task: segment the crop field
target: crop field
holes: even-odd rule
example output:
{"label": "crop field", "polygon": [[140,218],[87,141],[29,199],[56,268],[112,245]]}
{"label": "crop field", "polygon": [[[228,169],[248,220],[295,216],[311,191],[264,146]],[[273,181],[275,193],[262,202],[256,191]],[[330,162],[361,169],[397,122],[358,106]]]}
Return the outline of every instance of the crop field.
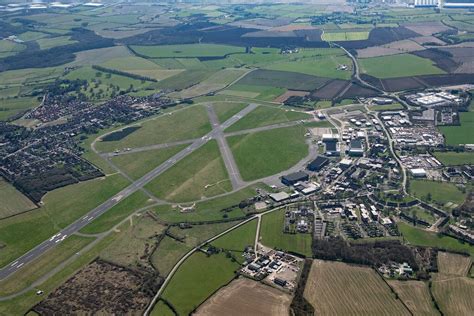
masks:
{"label": "crop field", "polygon": [[232,280],[239,265],[229,259],[223,253],[210,256],[209,257],[199,251],[188,258],[178,270],[171,280],[164,291],[162,297],[171,303],[176,309],[180,315],[188,315],[218,289]]}
{"label": "crop field", "polygon": [[474,254],[474,246],[471,246],[456,239],[448,236],[440,235],[417,228],[403,222],[399,222],[398,227],[403,236],[407,242],[413,245],[419,246],[430,247],[435,247],[446,250],[451,251],[457,251],[470,253],[472,257]]}
{"label": "crop field", "polygon": [[100,65],[107,68],[115,69],[147,77],[153,78],[159,80],[163,80],[167,78],[171,77],[184,71],[180,69],[174,70],[163,69],[153,62],[143,58],[137,57],[123,57],[111,59],[106,62]]}
{"label": "crop field", "polygon": [[310,91],[320,87],[330,80],[327,78],[321,78],[300,73],[284,71],[279,71],[259,69],[251,72],[237,82],[239,85],[260,86],[267,86],[288,89],[295,90]]}
{"label": "crop field", "polygon": [[308,119],[312,117],[305,113],[285,109],[281,109],[267,106],[259,106],[251,112],[225,130],[225,132],[233,132],[266,126],[275,124],[288,122]]}
{"label": "crop field", "polygon": [[372,268],[351,265],[339,262],[334,262],[314,260],[307,282],[304,292],[304,296],[315,309],[315,314],[324,315],[410,315],[410,313],[395,296],[391,291],[390,288]]}
{"label": "crop field", "polygon": [[[178,208],[167,205],[156,207],[156,213],[159,218],[164,221],[173,223],[187,221],[191,222],[196,221],[208,221],[221,220],[225,214],[229,218],[239,218],[244,216],[244,210],[239,209],[238,205],[242,200],[256,196],[256,188],[261,187],[268,188],[262,184],[257,184],[223,196],[196,203],[195,207],[195,211],[187,213],[180,213]],[[229,209],[225,213],[220,210]]]}
{"label": "crop field", "polygon": [[308,155],[308,147],[304,139],[305,129],[301,126],[294,126],[296,127],[281,128],[260,132],[228,137],[227,140],[231,149],[243,179],[247,181],[263,178],[288,169]]}
{"label": "crop field", "polygon": [[47,49],[59,46],[67,45],[70,44],[75,43],[78,41],[71,40],[70,36],[61,36],[57,37],[43,38],[37,40],[38,45],[39,43],[40,49]]}
{"label": "crop field", "polygon": [[434,315],[439,314],[436,310],[432,301],[430,295],[427,283],[420,281],[407,281],[389,280],[388,282],[390,286],[394,289],[398,296],[407,306],[413,315]]}
{"label": "crop field", "polygon": [[201,199],[204,196],[209,197],[227,192],[231,190],[231,185],[216,141],[212,140],[207,143],[188,156],[178,162],[172,167],[150,182],[145,187],[160,198],[171,201],[187,202]]}
{"label": "crop field", "polygon": [[148,257],[150,256],[155,244],[156,240],[154,237],[162,233],[165,228],[149,216],[145,215],[139,217],[135,217],[133,221],[127,222],[120,226],[114,234],[118,234],[113,242],[101,252],[100,257],[103,259],[125,267],[132,268],[149,267]]}
{"label": "crop field", "polygon": [[244,47],[210,44],[185,44],[183,45],[171,45],[149,46],[132,46],[132,49],[139,54],[154,58],[168,58],[191,57],[219,57],[235,53],[242,53],[246,50]]}
{"label": "crop field", "polygon": [[439,273],[434,273],[432,276],[432,292],[435,299],[444,315],[471,315],[474,308],[474,300],[472,299],[474,296],[474,279],[466,277],[454,277],[450,275],[446,275]]}
{"label": "crop field", "polygon": [[149,145],[166,143],[183,140],[197,138],[202,136],[209,132],[211,128],[206,111],[203,106],[192,106],[161,115],[149,120],[143,122],[140,129],[119,141],[105,142],[98,142],[95,147],[102,152],[111,152],[116,149],[131,148],[135,148]]}
{"label": "crop field", "polygon": [[265,215],[262,218],[261,229],[260,233],[261,239],[261,243],[266,246],[287,251],[291,251],[309,257],[313,256],[311,246],[312,242],[312,238],[311,234],[288,234],[283,232],[285,214],[283,210],[279,210]]}
{"label": "crop field", "polygon": [[0,219],[18,214],[36,208],[35,204],[20,192],[14,188],[11,184],[4,180],[5,179],[0,178]]}
{"label": "crop field", "polygon": [[152,201],[146,194],[141,191],[137,191],[121,201],[116,205],[108,211],[100,216],[81,230],[82,233],[89,234],[95,234],[105,232],[108,230],[112,229],[112,228],[134,212],[143,207],[147,206]]}
{"label": "crop field", "polygon": [[188,146],[187,143],[183,145],[178,145],[160,149],[140,152],[130,153],[113,157],[111,159],[114,164],[133,179],[138,179],[140,178]]}
{"label": "crop field", "polygon": [[445,137],[446,144],[456,146],[460,144],[470,144],[474,143],[474,133],[471,132],[474,130],[474,112],[464,112],[460,114],[460,120],[461,126],[440,126],[439,128],[441,132]]}
{"label": "crop field", "polygon": [[349,79],[351,75],[351,70],[339,70],[338,65],[347,65],[350,69],[351,62],[349,58],[345,56],[325,56],[318,58],[307,58],[297,59],[293,61],[279,62],[264,67],[265,69],[301,73],[314,76],[338,79]]}
{"label": "crop field", "polygon": [[128,185],[128,181],[121,176],[117,174],[105,178],[101,178],[67,186],[50,192],[43,197],[44,204],[41,211],[33,211],[0,221],[0,244],[5,245],[0,250],[0,267],[16,258],[41,242],[47,239],[57,233],[58,229],[66,226],[79,218],[95,207],[99,205]]}
{"label": "crop field", "polygon": [[124,46],[114,46],[110,47],[88,50],[79,52],[75,54],[76,56],[75,60],[68,65],[75,66],[95,65],[104,63],[110,60],[121,58],[132,57],[131,52]]}
{"label": "crop field", "polygon": [[429,195],[431,195],[431,200],[439,203],[443,205],[450,202],[459,205],[463,203],[467,194],[458,189],[455,184],[444,182],[439,182],[423,180],[411,180],[409,190],[413,195],[425,201],[429,201]]}
{"label": "crop field", "polygon": [[438,267],[439,273],[448,274],[448,275],[467,276],[469,271],[471,267],[472,261],[471,257],[453,253],[443,252],[438,252],[437,261],[438,259]]}
{"label": "crop field", "polygon": [[229,69],[224,69],[212,74],[206,79],[196,85],[170,95],[173,96],[183,98],[189,98],[207,94],[224,88],[232,83],[237,80],[245,74],[248,70],[243,69],[239,69],[227,68]]}
{"label": "crop field", "polygon": [[445,72],[435,66],[434,66],[431,60],[408,54],[398,54],[398,55],[378,57],[360,59],[359,61],[362,71],[367,74],[379,78],[386,78],[407,77],[419,75],[438,74],[442,74]]}
{"label": "crop field", "polygon": [[291,296],[288,294],[274,288],[255,281],[244,278],[240,278],[231,282],[230,284],[222,288],[199,307],[194,315],[200,316],[209,315],[227,315],[231,316],[248,315],[275,316],[286,316],[289,312],[289,306],[291,302]]}
{"label": "crop field", "polygon": [[216,102],[212,104],[212,105],[220,123],[223,123],[242,110],[247,106],[247,103],[227,102]]}
{"label": "crop field", "polygon": [[324,32],[322,36],[322,40],[331,42],[338,41],[347,41],[364,40],[368,39],[370,31],[348,31],[346,32],[342,31],[338,31],[336,32]]}
{"label": "crop field", "polygon": [[22,97],[15,99],[0,99],[0,121],[5,120],[14,115],[38,105],[39,101],[35,98],[31,97]]}

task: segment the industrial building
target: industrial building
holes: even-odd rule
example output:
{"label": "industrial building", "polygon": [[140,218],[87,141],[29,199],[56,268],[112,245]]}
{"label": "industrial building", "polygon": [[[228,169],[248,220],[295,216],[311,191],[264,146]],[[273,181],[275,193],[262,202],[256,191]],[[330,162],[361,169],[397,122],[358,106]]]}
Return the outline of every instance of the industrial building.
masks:
{"label": "industrial building", "polygon": [[283,176],[281,179],[281,181],[284,185],[291,186],[299,182],[307,181],[309,180],[309,176],[307,173],[300,171],[298,172],[293,173]]}
{"label": "industrial building", "polygon": [[321,169],[329,163],[329,159],[326,157],[322,156],[318,156],[318,157],[308,164],[307,169],[314,172],[320,171]]}
{"label": "industrial building", "polygon": [[362,141],[359,139],[354,139],[352,140],[351,140],[348,153],[349,153],[349,156],[353,156],[360,157],[364,155],[364,151]]}

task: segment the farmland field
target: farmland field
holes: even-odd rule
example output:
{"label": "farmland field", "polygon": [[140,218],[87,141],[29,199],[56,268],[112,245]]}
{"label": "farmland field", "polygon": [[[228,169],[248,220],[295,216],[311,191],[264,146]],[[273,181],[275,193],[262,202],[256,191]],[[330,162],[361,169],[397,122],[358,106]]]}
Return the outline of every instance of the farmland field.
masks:
{"label": "farmland field", "polygon": [[39,102],[36,98],[30,97],[20,97],[22,98],[10,99],[0,99],[0,121],[5,120],[14,115],[21,112],[29,109],[39,104]]}
{"label": "farmland field", "polygon": [[288,311],[291,300],[291,296],[279,290],[255,281],[244,278],[240,278],[231,282],[229,285],[221,289],[200,306],[194,315],[200,316],[209,315],[227,315],[231,316],[248,315],[273,316],[284,316],[288,315]]}
{"label": "farmland field", "polygon": [[9,183],[0,177],[0,219],[24,212],[36,208],[36,205],[30,200]]}
{"label": "farmland field", "polygon": [[398,55],[368,58],[360,59],[359,61],[362,71],[367,74],[379,78],[386,78],[407,77],[419,75],[436,74],[440,74],[444,73],[443,71],[432,64],[431,60],[408,54],[400,54]]}
{"label": "farmland field", "polygon": [[407,306],[414,315],[435,315],[439,314],[434,307],[434,305],[431,299],[428,287],[428,284],[422,281],[407,281],[389,280],[388,282],[390,286],[394,289],[398,296]]}
{"label": "farmland field", "polygon": [[456,146],[460,144],[470,144],[474,143],[474,133],[471,132],[474,130],[474,112],[460,112],[460,120],[461,126],[443,126],[439,127],[440,131],[445,137],[447,145],[451,145]]}
{"label": "farmland field", "polygon": [[410,313],[396,297],[391,291],[390,288],[372,268],[351,265],[339,262],[331,262],[318,260],[314,260],[304,292],[304,296],[315,309],[315,314],[322,315],[410,315]]}
{"label": "farmland field", "polygon": [[239,97],[246,98],[252,98],[265,101],[269,101],[273,100],[277,97],[284,93],[285,93],[286,89],[282,88],[273,87],[265,86],[258,86],[238,84],[234,84],[227,89],[219,92],[219,94]]}
{"label": "farmland field", "polygon": [[110,152],[116,149],[122,149],[128,147],[132,148],[177,141],[196,138],[200,137],[212,130],[204,107],[198,105],[189,107],[162,115],[146,121],[141,124],[141,128],[119,141],[103,142],[98,142],[96,145],[97,150]]}
{"label": "farmland field", "polygon": [[172,167],[147,184],[146,188],[159,197],[166,200],[184,202],[199,200],[204,196],[208,197],[227,192],[231,190],[231,185],[216,141],[212,140],[207,143],[188,156],[178,162]]}
{"label": "farmland field", "polygon": [[126,154],[112,157],[112,162],[127,175],[134,179],[138,179],[158,166],[188,146],[185,144],[183,145],[178,145],[160,149]]}
{"label": "farmland field", "polygon": [[249,222],[232,231],[221,237],[212,243],[213,246],[227,250],[229,250],[239,254],[243,253],[245,247],[249,246],[253,246],[255,238],[256,231],[257,225],[257,220],[253,220]]}
{"label": "farmland field", "polygon": [[222,254],[213,255],[209,257],[201,252],[197,252],[187,259],[178,270],[164,290],[163,294],[163,298],[169,301],[176,308],[180,315],[187,315],[196,308],[218,289],[229,282],[234,278],[234,272],[238,269],[239,265],[227,258]]}
{"label": "farmland field", "polygon": [[438,265],[439,273],[462,276],[467,276],[472,263],[472,259],[470,257],[457,254],[453,253],[443,252],[438,252]]}
{"label": "farmland field", "polygon": [[251,112],[225,130],[225,132],[232,132],[250,129],[264,126],[287,122],[307,119],[312,118],[308,114],[300,112],[269,107],[267,106],[259,106]]}
{"label": "farmland field", "polygon": [[288,169],[308,155],[308,147],[304,139],[305,129],[301,126],[294,126],[296,127],[281,128],[260,132],[228,137],[227,140],[236,160],[237,165],[244,180],[248,181],[266,177]]}
{"label": "farmland field", "polygon": [[59,46],[67,45],[70,44],[78,42],[73,40],[72,39],[71,41],[70,36],[58,36],[60,37],[42,38],[37,40],[38,45],[39,43],[40,49],[47,49]]}
{"label": "farmland field", "polygon": [[466,277],[456,277],[439,273],[434,273],[432,276],[432,292],[435,299],[444,315],[471,315],[474,308],[474,300],[472,299],[474,296],[474,279]]}
{"label": "farmland field", "polygon": [[182,45],[172,45],[150,46],[132,46],[132,49],[139,54],[154,58],[162,58],[191,57],[212,57],[223,56],[234,53],[242,53],[245,51],[245,47],[240,47],[224,45],[206,44],[186,44]]}
{"label": "farmland field", "polygon": [[261,86],[266,86],[296,90],[310,91],[320,87],[325,83],[329,81],[329,78],[321,78],[314,76],[299,73],[284,71],[279,71],[259,69],[251,72],[236,83],[240,85]]}
{"label": "farmland field", "polygon": [[261,243],[266,246],[273,248],[280,249],[297,253],[310,257],[312,254],[311,246],[312,242],[312,238],[311,234],[288,234],[283,232],[285,212],[282,209],[268,214],[262,217],[261,229],[260,233],[261,239]]}
{"label": "farmland field", "polygon": [[455,165],[474,164],[474,153],[470,152],[462,152],[458,153],[454,152],[434,152],[434,156],[442,163],[445,165],[450,166]]}
{"label": "farmland field", "polygon": [[369,35],[369,31],[350,31],[346,32],[338,31],[336,32],[324,32],[322,36],[323,40],[332,42],[337,41],[347,41],[364,40],[368,39]]}

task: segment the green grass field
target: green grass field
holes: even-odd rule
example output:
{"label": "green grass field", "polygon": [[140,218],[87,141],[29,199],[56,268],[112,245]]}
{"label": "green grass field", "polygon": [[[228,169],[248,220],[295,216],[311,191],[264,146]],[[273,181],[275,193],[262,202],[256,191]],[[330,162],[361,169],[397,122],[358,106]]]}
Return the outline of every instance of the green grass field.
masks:
{"label": "green grass field", "polygon": [[231,46],[227,45],[207,44],[185,44],[181,45],[171,45],[149,46],[132,46],[132,49],[139,54],[154,58],[168,58],[191,57],[213,57],[224,56],[233,53],[243,53],[246,49],[243,47]]}
{"label": "green grass field", "polygon": [[14,115],[21,112],[29,109],[39,104],[39,102],[36,98],[30,97],[19,97],[21,98],[0,99],[0,121],[5,120]]}
{"label": "green grass field", "polygon": [[18,214],[36,208],[36,205],[9,183],[4,180],[0,177],[0,219]]}
{"label": "green grass field", "polygon": [[286,128],[282,128],[255,133],[248,134],[229,137],[227,139],[233,153],[243,179],[247,181],[263,178],[288,169],[302,159],[308,154],[308,148],[304,137],[305,129],[301,126]]}
{"label": "green grass field", "polygon": [[460,144],[474,144],[474,133],[471,132],[474,130],[474,112],[460,112],[460,120],[461,126],[440,126],[439,128],[441,132],[445,137],[445,141],[447,145],[451,145],[456,146]]}
{"label": "green grass field", "polygon": [[115,165],[129,176],[134,179],[138,179],[140,178],[188,146],[189,145],[184,144],[165,148],[156,150],[151,150],[140,152],[133,153],[112,157],[112,161]]}
{"label": "green grass field", "polygon": [[4,296],[18,292],[31,285],[35,281],[53,269],[62,262],[70,257],[94,240],[93,238],[78,236],[73,235],[66,239],[56,247],[49,250],[29,264],[24,266],[20,271],[10,278],[0,281],[0,295]]}
{"label": "green grass field", "polygon": [[218,103],[213,103],[212,105],[220,123],[223,123],[239,112],[244,109],[247,105],[246,103],[245,103],[223,102],[216,102]]}
{"label": "green grass field", "polygon": [[342,64],[346,65],[350,67],[351,61],[347,56],[325,56],[324,57],[312,58],[304,58],[291,61],[274,63],[264,67],[266,69],[293,72],[322,77],[341,79],[349,79],[352,74],[350,70],[338,70],[337,67]]}
{"label": "green grass field", "polygon": [[274,87],[266,86],[255,86],[249,85],[235,84],[225,90],[218,93],[220,94],[232,96],[246,98],[256,99],[264,101],[272,101],[279,96],[286,92],[286,89]]}
{"label": "green grass field", "polygon": [[81,233],[90,234],[95,234],[105,232],[111,229],[123,220],[128,216],[134,212],[150,203],[149,197],[141,191],[137,191],[131,195],[120,202],[105,213],[100,216],[88,225],[81,229]]}
{"label": "green grass field", "polygon": [[207,143],[177,163],[172,167],[150,182],[145,187],[158,197],[169,201],[184,202],[199,200],[204,196],[209,197],[227,192],[231,190],[231,185],[216,141],[212,140]]}
{"label": "green grass field", "polygon": [[442,163],[445,165],[450,166],[455,165],[474,164],[474,153],[472,152],[462,152],[458,153],[454,152],[434,152],[434,156]]}
{"label": "green grass field", "polygon": [[414,55],[406,54],[399,54],[397,55],[359,59],[359,63],[361,67],[362,72],[375,77],[384,79],[385,78],[407,77],[419,75],[436,74],[441,74],[445,72],[433,65],[432,61]]}
{"label": "green grass field", "polygon": [[130,134],[121,140],[117,141],[110,141],[106,142],[102,141],[97,143],[97,149],[103,152],[110,152],[116,149],[122,149],[128,147],[135,148],[149,145],[165,143],[201,137],[210,131],[211,127],[208,118],[207,113],[203,106],[198,105],[189,107],[162,115],[142,123],[141,128]]}
{"label": "green grass field", "polygon": [[161,300],[159,300],[151,312],[151,314],[149,315],[156,316],[175,316],[174,312]]}
{"label": "green grass field", "polygon": [[261,229],[260,234],[262,244],[269,247],[290,251],[311,257],[312,253],[311,247],[312,239],[311,234],[287,234],[283,232],[285,212],[282,210],[278,210],[262,217]]}
{"label": "green grass field", "polygon": [[192,248],[183,243],[169,237],[165,236],[153,253],[150,259],[153,266],[159,271],[160,275],[164,276],[168,275],[171,270],[176,263],[183,255]]}
{"label": "green grass field", "polygon": [[[242,200],[256,196],[256,188],[259,187],[265,188],[264,184],[258,184],[247,187],[236,192],[197,203],[196,202],[195,211],[188,213],[180,213],[179,210],[169,205],[160,206],[156,208],[156,213],[159,218],[164,221],[173,223],[187,221],[191,222],[196,221],[208,221],[221,220],[225,214],[229,218],[239,218],[245,215],[243,211],[237,206]],[[225,212],[221,212],[222,209],[225,209],[233,207],[231,211]]]}
{"label": "green grass field", "polygon": [[240,266],[235,262],[233,262],[223,254],[219,254],[208,257],[201,252],[197,252],[190,257],[178,270],[169,283],[163,293],[163,298],[169,301],[177,310],[180,315],[187,315],[196,308],[212,294],[221,287],[229,282],[234,278],[236,269]]}
{"label": "green grass field", "polygon": [[128,185],[128,181],[118,174],[104,178],[101,178],[67,186],[50,192],[43,198],[44,204],[40,210],[30,212],[0,221],[0,244],[4,245],[0,250],[0,267],[18,257],[38,244],[58,232],[59,229],[65,227],[108,199]]}
{"label": "green grass field", "polygon": [[209,78],[212,74],[216,72],[215,70],[203,69],[198,70],[188,70],[181,72],[176,75],[159,82],[150,86],[152,87],[162,89],[180,90],[185,89],[194,85]]}
{"label": "green grass field", "polygon": [[416,228],[409,224],[401,222],[398,222],[398,227],[406,241],[413,245],[429,247],[436,247],[448,250],[466,252],[472,256],[470,257],[474,256],[474,246],[470,246],[469,244],[461,242],[454,238],[442,235]]}
{"label": "green grass field", "polygon": [[311,116],[305,113],[293,111],[292,110],[282,109],[266,106],[259,106],[251,112],[225,130],[225,132],[232,132],[250,129],[264,126],[287,122],[294,121],[302,120],[311,118]]}
{"label": "green grass field", "polygon": [[60,37],[42,38],[38,39],[37,42],[42,50],[53,48],[59,46],[61,46],[75,43],[78,41],[72,40],[71,40],[70,36],[58,36]]}
{"label": "green grass field", "polygon": [[338,32],[324,32],[322,36],[322,40],[331,42],[335,41],[347,41],[364,40],[368,39],[370,31],[350,31],[346,32],[340,31],[336,31]]}
{"label": "green grass field", "polygon": [[445,204],[449,202],[456,204],[462,204],[466,196],[466,193],[464,193],[460,190],[453,184],[444,182],[440,182],[420,180],[410,180],[409,187],[410,193],[419,198],[423,200],[428,201],[428,194],[431,194],[431,200],[441,204]]}
{"label": "green grass field", "polygon": [[253,220],[249,222],[232,231],[212,242],[212,245],[218,248],[229,250],[242,253],[247,246],[251,246],[253,247],[255,239],[257,224],[257,220]]}

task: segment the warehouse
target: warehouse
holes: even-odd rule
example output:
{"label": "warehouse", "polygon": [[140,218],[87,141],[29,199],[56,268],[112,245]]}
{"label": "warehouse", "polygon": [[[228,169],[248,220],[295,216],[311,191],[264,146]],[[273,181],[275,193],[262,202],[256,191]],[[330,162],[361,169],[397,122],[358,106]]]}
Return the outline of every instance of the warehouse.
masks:
{"label": "warehouse", "polygon": [[298,172],[292,173],[282,177],[281,180],[281,181],[284,185],[291,186],[297,183],[298,182],[307,181],[309,180],[309,176],[307,173],[300,171]]}
{"label": "warehouse", "polygon": [[360,139],[352,139],[350,143],[349,155],[352,156],[359,156],[357,157],[363,156],[364,152],[362,142]]}
{"label": "warehouse", "polygon": [[327,157],[322,156],[318,156],[318,157],[308,164],[307,169],[314,172],[319,171],[325,166],[328,164],[329,160]]}

